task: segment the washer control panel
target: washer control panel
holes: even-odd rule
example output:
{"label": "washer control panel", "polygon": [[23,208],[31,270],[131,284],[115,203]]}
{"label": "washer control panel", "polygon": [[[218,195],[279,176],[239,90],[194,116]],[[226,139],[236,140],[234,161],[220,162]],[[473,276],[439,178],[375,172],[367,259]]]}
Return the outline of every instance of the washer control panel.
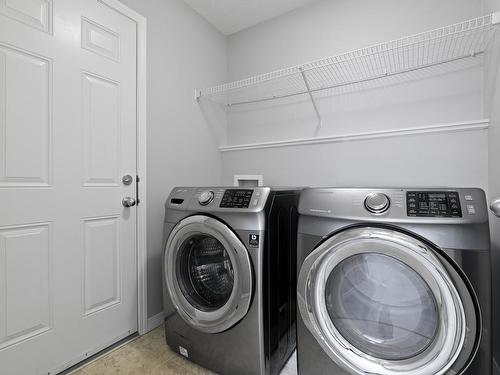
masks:
{"label": "washer control panel", "polygon": [[254,191],[253,189],[226,189],[222,198],[219,207],[222,208],[247,208],[250,206],[252,195]]}
{"label": "washer control panel", "polygon": [[168,198],[166,204],[168,208],[178,210],[190,210],[198,212],[237,212],[241,213],[246,212],[259,212],[264,210],[267,200],[271,191],[271,187],[236,187],[209,186],[205,187],[177,187],[173,189]]}
{"label": "washer control panel", "polygon": [[408,216],[413,217],[451,217],[462,218],[462,213],[458,191],[406,191],[407,211]]}

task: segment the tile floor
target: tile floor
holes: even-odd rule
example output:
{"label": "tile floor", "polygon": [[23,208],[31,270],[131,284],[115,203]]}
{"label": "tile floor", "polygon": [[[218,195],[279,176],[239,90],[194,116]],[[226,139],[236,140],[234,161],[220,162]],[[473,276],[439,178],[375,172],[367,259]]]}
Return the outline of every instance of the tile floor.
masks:
{"label": "tile floor", "polygon": [[[115,349],[103,356],[87,364],[71,373],[71,375],[210,375],[208,374],[217,375],[213,372],[205,369],[186,360],[181,356],[170,350],[165,341],[163,328],[161,326],[143,336],[139,337],[124,345]],[[293,356],[281,374],[292,375],[296,374],[296,362]]]}

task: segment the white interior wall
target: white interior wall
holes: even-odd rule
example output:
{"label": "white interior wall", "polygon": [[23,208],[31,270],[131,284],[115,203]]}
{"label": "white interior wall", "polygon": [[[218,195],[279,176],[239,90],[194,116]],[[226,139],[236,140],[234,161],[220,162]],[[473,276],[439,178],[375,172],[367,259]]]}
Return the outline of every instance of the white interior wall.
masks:
{"label": "white interior wall", "polygon": [[228,64],[229,79],[234,80],[326,57],[435,28],[483,15],[483,0],[423,0],[419,1],[405,0],[324,0],[311,5],[291,12],[229,36],[228,45]]}
{"label": "white interior wall", "polygon": [[484,0],[484,9],[486,13],[491,13],[500,11],[500,0]]}
{"label": "white interior wall", "polygon": [[147,193],[148,205],[148,316],[151,317],[163,311],[161,287],[162,227],[164,203],[171,189],[177,185],[203,185],[220,183],[221,166],[220,155],[216,148],[216,142],[213,134],[199,110],[194,98],[194,88],[208,86],[227,80],[226,49],[226,38],[210,25],[181,0],[121,0],[127,5],[146,17],[148,21],[148,121],[147,139],[148,155],[148,189]]}
{"label": "white interior wall", "polygon": [[[487,130],[420,135],[314,145],[226,152],[222,154],[223,183],[231,184],[233,174],[264,174],[264,184],[279,185],[366,185],[372,186],[389,185],[440,186],[447,185],[488,187],[488,143]],[[481,0],[423,0],[418,2],[407,0],[381,0],[375,2],[368,0],[335,1],[325,0],[229,36],[228,45],[228,63],[229,79],[234,80],[336,54],[443,26],[482,15],[485,9]],[[323,127],[317,135],[324,136],[423,126],[484,118],[482,70],[473,64],[444,71],[437,68],[424,74],[418,73],[410,76],[410,81],[394,79],[379,85],[364,85],[320,101],[320,108],[326,114]],[[228,140],[230,144],[311,137],[315,130],[314,112],[308,102],[296,103],[292,105],[268,106],[258,109],[240,109],[228,115]]]}

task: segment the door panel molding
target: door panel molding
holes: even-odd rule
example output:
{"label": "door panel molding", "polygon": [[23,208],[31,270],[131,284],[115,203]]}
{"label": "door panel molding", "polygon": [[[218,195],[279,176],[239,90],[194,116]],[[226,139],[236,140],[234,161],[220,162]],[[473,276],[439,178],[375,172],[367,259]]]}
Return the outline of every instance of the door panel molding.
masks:
{"label": "door panel molding", "polygon": [[0,350],[50,331],[53,325],[52,272],[51,250],[52,246],[51,223],[37,223],[0,227],[0,274],[4,276],[0,280]]}
{"label": "door panel molding", "polygon": [[[0,187],[49,187],[51,183],[52,160],[51,156],[52,138],[52,59],[0,42],[0,114],[0,173]],[[38,134],[38,137],[26,137],[26,134]],[[14,110],[7,108],[7,102],[14,106]],[[30,157],[26,157],[26,153],[31,153]]]}
{"label": "door panel molding", "polygon": [[82,48],[110,59],[117,62],[120,62],[120,35],[117,33],[89,19],[82,17]]}
{"label": "door panel molding", "polygon": [[35,2],[28,3],[17,0],[0,0],[0,13],[12,19],[39,30],[52,35],[53,9],[53,0],[39,0]]}
{"label": "door panel molding", "polygon": [[[82,71],[82,108],[84,164],[84,181],[83,186],[88,187],[120,186],[121,156],[121,132],[122,122],[120,116],[120,83],[93,73]],[[101,139],[108,139],[114,135],[114,142],[103,144]],[[100,116],[91,116],[97,112]]]}
{"label": "door panel molding", "polygon": [[82,228],[83,234],[83,253],[84,259],[83,263],[84,267],[83,274],[83,296],[84,316],[88,316],[121,303],[121,276],[119,264],[120,260],[119,216],[107,216],[105,217],[87,218],[83,220]]}

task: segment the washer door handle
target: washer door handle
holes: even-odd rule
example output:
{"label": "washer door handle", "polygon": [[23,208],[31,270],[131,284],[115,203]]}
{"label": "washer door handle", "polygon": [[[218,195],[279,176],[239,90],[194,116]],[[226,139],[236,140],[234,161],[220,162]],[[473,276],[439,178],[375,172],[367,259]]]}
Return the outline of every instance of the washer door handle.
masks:
{"label": "washer door handle", "polygon": [[493,201],[492,201],[490,205],[490,209],[495,216],[500,217],[500,198],[498,198]]}

